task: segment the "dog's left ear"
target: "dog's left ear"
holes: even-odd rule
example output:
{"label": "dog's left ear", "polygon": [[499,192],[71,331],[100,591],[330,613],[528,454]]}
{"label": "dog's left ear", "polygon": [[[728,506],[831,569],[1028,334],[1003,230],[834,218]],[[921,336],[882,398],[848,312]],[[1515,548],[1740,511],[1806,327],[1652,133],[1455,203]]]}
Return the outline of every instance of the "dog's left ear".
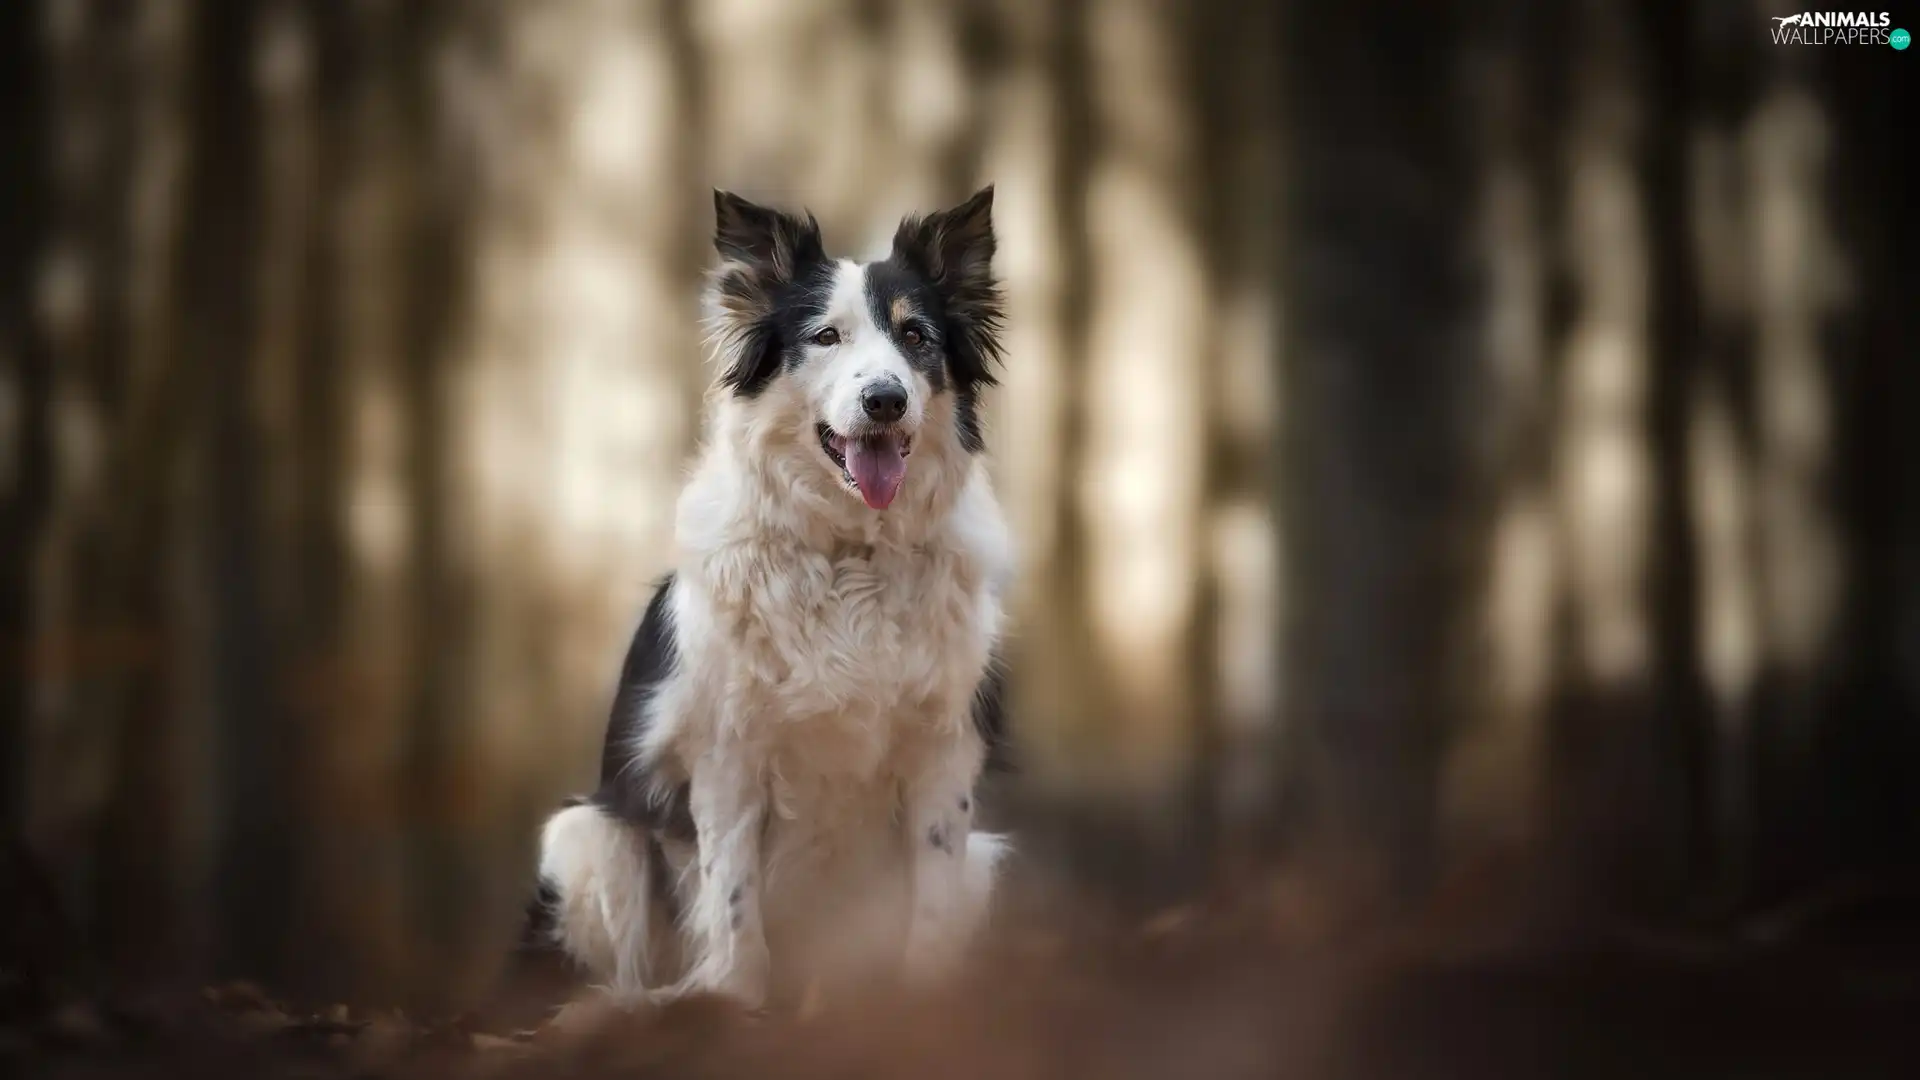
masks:
{"label": "dog's left ear", "polygon": [[946,312],[956,332],[951,339],[952,362],[956,376],[965,381],[992,384],[991,365],[1001,357],[999,333],[1004,317],[1004,302],[990,265],[996,246],[991,217],[994,189],[990,184],[956,207],[930,214],[923,218],[909,217],[901,223],[894,240],[894,251],[923,273],[942,297]]}

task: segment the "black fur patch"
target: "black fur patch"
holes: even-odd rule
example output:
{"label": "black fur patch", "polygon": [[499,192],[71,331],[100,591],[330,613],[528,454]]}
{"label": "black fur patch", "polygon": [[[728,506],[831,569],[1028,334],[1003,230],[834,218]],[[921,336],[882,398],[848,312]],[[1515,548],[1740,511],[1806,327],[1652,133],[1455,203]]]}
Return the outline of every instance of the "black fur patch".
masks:
{"label": "black fur patch", "polygon": [[817,221],[809,213],[803,219],[715,190],[715,248],[725,261],[715,276],[715,295],[723,315],[719,335],[730,360],[720,381],[742,397],[757,397],[779,372],[784,361],[797,357],[800,329],[818,318],[832,291],[833,266],[825,254]]}
{"label": "black fur patch", "polygon": [[650,719],[645,702],[670,673],[678,658],[669,605],[675,578],[670,574],[660,581],[628,650],[610,716],[603,749],[600,786],[591,800],[611,815],[674,839],[692,840],[694,832],[685,782],[663,787],[636,753]]}
{"label": "black fur patch", "polygon": [[722,294],[733,289],[766,289],[765,294],[755,302],[765,306],[766,312],[754,320],[728,329],[739,359],[722,373],[722,382],[740,397],[752,399],[762,392],[783,368],[791,368],[801,356],[800,346],[806,329],[818,321],[828,306],[834,284],[832,263],[821,262],[807,266],[794,281],[772,285],[750,284],[745,275],[731,274],[721,279]]}
{"label": "black fur patch", "polygon": [[519,947],[524,950],[542,950],[553,946],[557,926],[555,910],[561,899],[556,887],[542,877],[538,882],[536,894],[529,903],[525,912]]}
{"label": "black fur patch", "polygon": [[986,767],[989,771],[1010,772],[1012,767],[1006,711],[1007,684],[1004,669],[998,657],[990,659],[987,671],[976,693],[972,713],[975,728],[986,747]]}
{"label": "black fur patch", "polygon": [[[928,380],[934,393],[942,393],[948,388],[950,377],[945,349],[947,332],[944,304],[939,295],[919,273],[896,255],[884,261],[867,264],[864,271],[864,289],[873,323],[885,332],[901,355]],[[917,346],[909,342],[907,330],[917,331],[922,339]]]}
{"label": "black fur patch", "polygon": [[891,267],[882,274],[869,273],[870,292],[877,282],[903,279],[924,283],[924,292],[937,299],[939,336],[952,388],[956,395],[956,416],[962,445],[970,452],[979,452],[984,444],[976,409],[980,388],[995,384],[994,367],[1001,359],[1000,334],[1004,319],[1004,299],[990,265],[997,246],[990,219],[994,188],[988,186],[957,207],[920,218],[906,218],[896,232],[892,255],[881,266]]}
{"label": "black fur patch", "polygon": [[975,454],[982,452],[985,446],[984,434],[979,422],[977,392],[972,386],[963,385],[955,390],[955,421],[961,445],[968,453]]}

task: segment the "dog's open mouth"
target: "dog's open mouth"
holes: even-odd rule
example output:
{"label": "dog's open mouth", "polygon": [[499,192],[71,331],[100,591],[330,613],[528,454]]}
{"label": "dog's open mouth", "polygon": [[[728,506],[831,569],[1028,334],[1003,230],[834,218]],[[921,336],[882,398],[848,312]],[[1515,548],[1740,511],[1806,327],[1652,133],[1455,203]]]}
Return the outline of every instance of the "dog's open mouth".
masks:
{"label": "dog's open mouth", "polygon": [[825,424],[817,424],[817,432],[823,451],[840,468],[847,483],[857,490],[867,505],[874,509],[885,509],[897,496],[906,472],[906,459],[912,451],[912,437],[894,429],[853,437],[840,435]]}

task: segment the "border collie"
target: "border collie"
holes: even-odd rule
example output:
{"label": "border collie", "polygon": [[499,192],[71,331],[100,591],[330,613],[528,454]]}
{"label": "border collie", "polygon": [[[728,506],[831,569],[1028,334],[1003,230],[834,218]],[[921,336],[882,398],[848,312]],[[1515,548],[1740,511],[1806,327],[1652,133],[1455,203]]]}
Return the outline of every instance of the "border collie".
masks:
{"label": "border collie", "polygon": [[553,939],[621,1000],[659,1000],[697,992],[723,993],[751,1006],[879,977],[932,978],[952,969],[985,919],[1002,838],[974,830],[975,793],[999,711],[991,665],[1012,561],[1010,539],[983,463],[978,399],[1000,357],[1001,294],[992,271],[991,186],[954,208],[901,222],[886,259],[865,263],[827,256],[814,217],[801,218],[715,191],[717,267],[705,293],[720,375],[708,399],[705,444],[677,506],[675,567],[654,594],[626,658],[606,738],[599,789],[545,822],[538,868]]}

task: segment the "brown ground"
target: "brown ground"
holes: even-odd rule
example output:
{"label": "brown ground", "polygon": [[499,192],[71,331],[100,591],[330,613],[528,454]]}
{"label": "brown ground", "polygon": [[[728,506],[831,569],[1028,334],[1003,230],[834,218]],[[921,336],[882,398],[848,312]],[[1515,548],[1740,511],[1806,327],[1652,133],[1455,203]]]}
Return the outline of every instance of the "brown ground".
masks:
{"label": "brown ground", "polygon": [[1513,1077],[1920,1077],[1920,945],[1908,904],[1844,898],[1714,938],[1666,938],[1567,928],[1489,905],[1368,930],[1354,913],[1274,886],[1123,923],[1082,917],[1069,931],[1010,930],[983,961],[978,975],[941,996],[819,1003],[804,1016],[746,1017],[718,1002],[689,1002],[649,1015],[613,1015],[578,1006],[554,1024],[552,984],[523,977],[483,1014],[428,1023],[347,1006],[294,1009],[243,983],[184,993],[109,996],[46,992],[21,971],[0,972],[0,1074],[66,1078],[369,1077],[1000,1077],[1281,1077],[1401,1080]]}

